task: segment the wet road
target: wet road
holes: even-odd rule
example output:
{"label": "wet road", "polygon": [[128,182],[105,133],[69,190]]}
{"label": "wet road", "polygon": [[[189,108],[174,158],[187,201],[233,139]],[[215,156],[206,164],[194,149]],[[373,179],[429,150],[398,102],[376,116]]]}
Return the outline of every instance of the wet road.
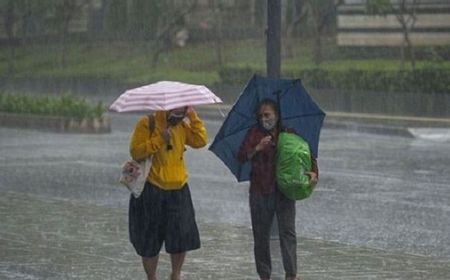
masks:
{"label": "wet road", "polygon": [[[450,171],[450,142],[437,139],[405,138],[360,133],[344,130],[323,129],[319,156],[320,182],[312,198],[297,204],[297,234],[302,237],[332,241],[359,246],[386,249],[392,251],[450,258]],[[88,205],[102,206],[117,209],[126,209],[128,201],[127,191],[117,183],[122,162],[127,159],[127,148],[129,134],[138,116],[133,114],[125,115],[113,114],[113,133],[101,135],[61,134],[28,130],[0,128],[0,193],[30,193],[42,199],[55,198]],[[207,149],[193,151],[189,149],[185,154],[190,175],[190,183],[198,219],[203,222],[249,226],[247,183],[238,184],[221,162]],[[220,125],[219,121],[206,121],[207,129],[212,140]]]}
{"label": "wet road", "polygon": [[[8,192],[3,192],[0,198],[1,223],[0,242],[0,279],[55,280],[116,280],[145,279],[145,274],[138,256],[128,241],[127,210],[120,208],[110,208],[72,201]],[[421,280],[425,279],[448,280],[450,273],[450,260],[445,258],[420,256],[347,245],[340,243],[297,237],[297,249],[299,272],[302,280],[347,280],[351,279],[366,280]],[[253,242],[250,228],[216,223],[206,223],[200,222],[199,226],[202,248],[189,253],[183,268],[183,279],[196,280],[214,279],[235,280],[254,280],[256,274],[252,252]],[[278,240],[272,240],[271,244],[272,254],[273,280],[284,280],[284,271],[281,264]],[[169,255],[161,253],[158,269],[158,279],[169,279],[170,271]]]}

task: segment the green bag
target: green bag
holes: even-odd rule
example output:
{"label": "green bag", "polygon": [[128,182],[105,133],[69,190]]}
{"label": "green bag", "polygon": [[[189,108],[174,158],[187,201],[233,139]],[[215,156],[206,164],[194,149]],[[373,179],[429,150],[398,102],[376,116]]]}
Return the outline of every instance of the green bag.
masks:
{"label": "green bag", "polygon": [[308,143],[299,136],[293,133],[281,132],[278,138],[276,160],[276,177],[278,188],[287,198],[294,200],[299,200],[304,199],[310,196],[314,188],[309,183],[309,176],[305,172],[311,171],[311,156]]}

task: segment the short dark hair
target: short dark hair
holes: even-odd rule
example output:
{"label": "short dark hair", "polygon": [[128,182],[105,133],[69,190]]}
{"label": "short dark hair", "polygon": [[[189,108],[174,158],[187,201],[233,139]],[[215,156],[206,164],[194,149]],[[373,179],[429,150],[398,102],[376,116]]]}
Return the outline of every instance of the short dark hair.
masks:
{"label": "short dark hair", "polygon": [[262,100],[258,103],[258,104],[255,111],[256,118],[258,119],[258,115],[260,110],[263,106],[270,106],[274,111],[277,118],[279,118],[279,114],[278,103],[272,99],[266,98]]}

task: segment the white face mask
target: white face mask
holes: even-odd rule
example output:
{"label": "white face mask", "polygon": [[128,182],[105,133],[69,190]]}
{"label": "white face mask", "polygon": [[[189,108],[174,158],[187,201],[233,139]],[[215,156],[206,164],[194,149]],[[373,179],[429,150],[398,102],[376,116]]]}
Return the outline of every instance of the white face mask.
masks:
{"label": "white face mask", "polygon": [[177,118],[183,118],[185,117],[185,113],[183,112],[176,112],[174,111],[169,113],[169,119],[170,117]]}
{"label": "white face mask", "polygon": [[174,126],[183,121],[184,117],[185,117],[185,113],[181,112],[170,112],[168,117],[167,120],[169,124],[169,125]]}
{"label": "white face mask", "polygon": [[263,129],[269,130],[273,129],[276,125],[277,120],[274,118],[269,118],[271,119],[267,119],[262,121],[262,126],[265,128]]}

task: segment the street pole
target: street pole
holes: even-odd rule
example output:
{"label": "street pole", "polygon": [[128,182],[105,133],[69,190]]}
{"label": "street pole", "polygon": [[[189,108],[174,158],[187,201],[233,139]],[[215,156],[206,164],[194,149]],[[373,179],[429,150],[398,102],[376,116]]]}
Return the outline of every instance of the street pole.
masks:
{"label": "street pole", "polygon": [[[266,57],[267,77],[276,79],[280,78],[281,60],[281,0],[267,0],[267,29],[266,34],[267,38],[266,45]],[[275,214],[271,229],[271,239],[278,239],[279,234],[278,227],[277,218]]]}
{"label": "street pole", "polygon": [[267,37],[266,46],[266,58],[267,76],[270,78],[280,78],[281,58],[281,0],[267,0],[267,29],[266,33]]}

